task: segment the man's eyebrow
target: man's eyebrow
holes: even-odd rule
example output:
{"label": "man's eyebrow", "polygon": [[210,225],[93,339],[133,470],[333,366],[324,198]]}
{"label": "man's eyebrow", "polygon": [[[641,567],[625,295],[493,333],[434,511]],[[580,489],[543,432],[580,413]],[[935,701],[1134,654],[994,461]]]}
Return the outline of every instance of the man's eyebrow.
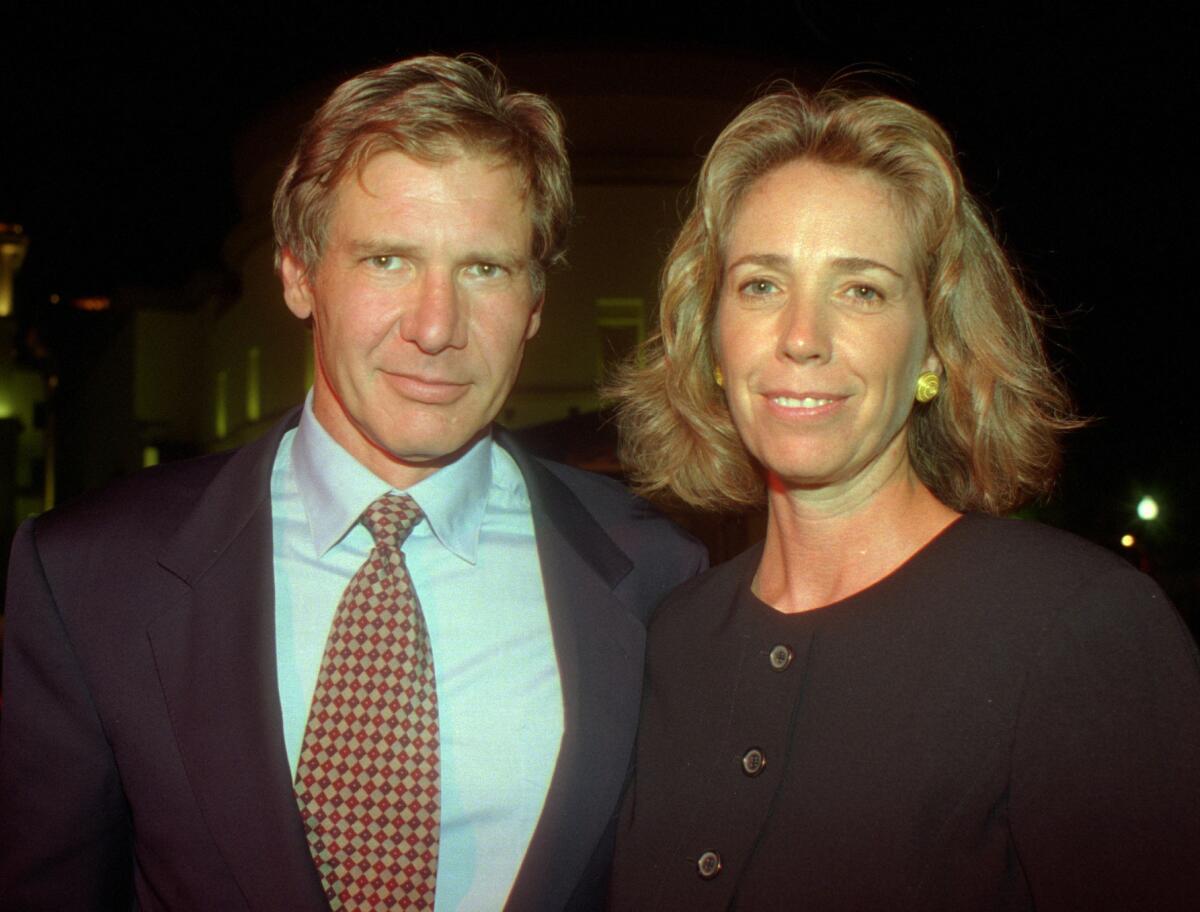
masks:
{"label": "man's eyebrow", "polygon": [[414,245],[402,241],[383,238],[353,241],[348,245],[351,253],[355,258],[388,255],[410,255],[416,252],[418,248]]}
{"label": "man's eyebrow", "polygon": [[504,267],[512,271],[518,271],[528,266],[532,257],[511,251],[477,249],[466,254],[462,258],[463,262],[478,263],[493,263]]}

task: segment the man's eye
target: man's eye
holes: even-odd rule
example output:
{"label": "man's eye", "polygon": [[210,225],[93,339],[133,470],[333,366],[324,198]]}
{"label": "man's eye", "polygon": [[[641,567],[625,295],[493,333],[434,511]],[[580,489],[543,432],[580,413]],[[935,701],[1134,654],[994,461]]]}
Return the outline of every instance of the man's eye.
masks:
{"label": "man's eye", "polygon": [[392,255],[377,255],[369,258],[368,263],[374,268],[387,271],[398,269],[402,262],[400,257]]}
{"label": "man's eye", "polygon": [[487,279],[499,277],[504,273],[504,269],[500,265],[492,263],[476,263],[469,267],[467,272],[474,277]]}

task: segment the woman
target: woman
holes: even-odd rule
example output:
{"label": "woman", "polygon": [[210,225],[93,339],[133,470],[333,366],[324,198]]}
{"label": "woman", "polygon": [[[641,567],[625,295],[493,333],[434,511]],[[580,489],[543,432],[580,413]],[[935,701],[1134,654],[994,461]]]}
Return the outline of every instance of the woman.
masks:
{"label": "woman", "polygon": [[963,182],[947,135],[928,116],[896,100],[790,90],[757,100],[720,135],[702,170],[695,204],[665,268],[660,333],[621,384],[625,456],[642,486],[708,509],[768,502],[766,542],[669,596],[653,622],[635,774],[621,817],[611,899],[615,909],[1200,909],[1200,675],[1192,639],[1159,589],[1115,556],[1063,532],[998,517],[1051,487],[1058,462],[1057,435],[1074,425],[1065,394],[1043,355],[1036,319]]}

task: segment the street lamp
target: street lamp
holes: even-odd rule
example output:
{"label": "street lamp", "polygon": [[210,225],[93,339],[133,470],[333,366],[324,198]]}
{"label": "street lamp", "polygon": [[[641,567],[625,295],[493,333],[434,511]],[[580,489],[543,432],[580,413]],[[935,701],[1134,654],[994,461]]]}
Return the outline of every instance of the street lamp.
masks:
{"label": "street lamp", "polygon": [[0,317],[11,316],[13,307],[13,281],[26,253],[29,241],[21,225],[0,223]]}
{"label": "street lamp", "polygon": [[1136,510],[1138,517],[1144,521],[1151,521],[1156,519],[1159,514],[1159,506],[1153,497],[1147,495],[1142,497],[1137,504]]}

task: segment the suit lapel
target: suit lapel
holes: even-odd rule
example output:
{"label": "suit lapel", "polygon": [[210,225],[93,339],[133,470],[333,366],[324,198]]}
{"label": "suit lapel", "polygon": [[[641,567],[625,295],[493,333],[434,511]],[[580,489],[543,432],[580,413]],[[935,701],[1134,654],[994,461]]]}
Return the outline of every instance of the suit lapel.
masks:
{"label": "suit lapel", "polygon": [[629,557],[612,541],[571,490],[542,464],[523,453],[502,430],[497,438],[519,464],[530,495],[538,549],[563,692],[565,724],[563,742],[542,813],[507,904],[509,910],[564,908],[615,811],[624,782],[638,718],[645,634],[641,624],[613,591],[634,567]]}
{"label": "suit lapel", "polygon": [[176,606],[155,620],[148,631],[171,721],[193,791],[215,842],[252,909],[327,910],[320,882],[309,854],[293,793],[284,745],[276,669],[270,477],[279,440],[297,418],[294,412],[263,438],[235,453],[209,486],[160,556],[160,565],[186,585]]}

